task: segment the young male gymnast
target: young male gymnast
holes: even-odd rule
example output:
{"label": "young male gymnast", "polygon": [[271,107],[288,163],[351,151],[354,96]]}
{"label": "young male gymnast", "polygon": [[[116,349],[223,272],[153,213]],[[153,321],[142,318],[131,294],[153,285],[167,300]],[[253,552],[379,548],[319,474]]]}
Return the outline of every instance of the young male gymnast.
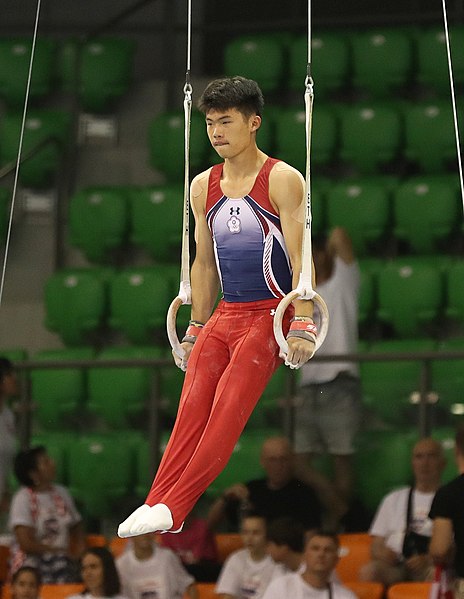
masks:
{"label": "young male gymnast", "polygon": [[[120,537],[134,536],[148,532],[179,532],[185,518],[199,497],[224,468],[245,425],[274,371],[282,362],[273,331],[273,317],[280,300],[298,284],[301,262],[304,208],[304,180],[301,174],[288,164],[268,156],[257,146],[256,137],[260,126],[264,99],[256,81],[237,76],[211,81],[199,101],[199,108],[205,115],[209,140],[223,161],[196,176],[191,183],[191,202],[195,223],[196,256],[191,269],[191,320],[182,344],[185,355],[182,359],[174,355],[177,365],[183,360],[187,367],[176,422],[153,483],[144,504],[135,510],[117,529]],[[285,362],[296,369],[313,356],[317,332],[313,319],[313,301],[297,300],[286,311],[282,325],[290,347]],[[223,297],[212,315],[220,284]]]}

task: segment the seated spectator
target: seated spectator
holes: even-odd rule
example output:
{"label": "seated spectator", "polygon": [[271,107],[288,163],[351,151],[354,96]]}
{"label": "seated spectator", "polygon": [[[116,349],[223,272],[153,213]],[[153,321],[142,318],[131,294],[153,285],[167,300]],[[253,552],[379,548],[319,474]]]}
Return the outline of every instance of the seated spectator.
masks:
{"label": "seated spectator", "polygon": [[207,520],[196,515],[195,510],[186,517],[182,531],[177,534],[168,534],[160,536],[160,542],[162,546],[170,549],[178,556],[185,568],[194,578],[198,582],[216,582],[218,576],[221,568],[221,563],[219,562],[215,536],[212,530],[209,528]]}
{"label": "seated spectator", "polygon": [[195,580],[183,567],[178,557],[169,549],[156,545],[153,533],[149,533],[134,537],[128,549],[115,561],[121,581],[123,593],[130,599],[170,599],[183,597],[184,593],[192,599],[197,599],[198,595],[195,585]]}
{"label": "seated spectator", "polygon": [[80,561],[80,572],[84,585],[84,589],[81,593],[69,596],[68,599],[129,599],[121,594],[120,586],[121,588],[120,580],[112,554],[106,547],[92,547],[85,550]]}
{"label": "seated spectator", "polygon": [[64,583],[75,582],[77,578],[75,561],[85,548],[85,539],[80,516],[68,491],[63,486],[54,484],[55,474],[55,464],[43,446],[39,446],[19,452],[15,459],[14,468],[16,476],[22,487],[13,495],[9,517],[9,527],[14,535],[11,563],[12,573],[23,565],[29,565],[39,569],[43,583]]}
{"label": "seated spectator", "polygon": [[223,599],[247,599],[251,597],[255,599],[260,599],[263,595],[276,570],[276,564],[268,554],[266,548],[267,543],[266,536],[266,521],[262,516],[251,514],[245,516],[242,521],[241,533],[243,538],[244,548],[234,552],[227,558],[218,579],[215,592]]}
{"label": "seated spectator", "polygon": [[266,473],[266,478],[253,480],[246,483],[239,483],[225,490],[222,496],[214,502],[209,511],[208,518],[210,528],[214,530],[227,515],[233,530],[238,530],[240,510],[252,510],[262,515],[268,523],[277,518],[284,516],[290,516],[302,523],[306,530],[318,528],[321,522],[321,506],[316,494],[312,488],[295,478],[293,468],[294,456],[292,448],[288,439],[284,437],[273,437],[264,441],[261,452],[261,463]]}
{"label": "seated spectator", "polygon": [[9,508],[9,501],[8,478],[12,470],[14,457],[17,450],[16,446],[16,442],[15,420],[14,415],[7,403],[9,398],[17,395],[19,391],[17,378],[12,362],[4,357],[0,357],[0,512],[7,512]]}
{"label": "seated spectator", "polygon": [[319,531],[314,531],[308,535],[304,555],[304,570],[290,573],[276,578],[269,585],[263,596],[263,599],[272,599],[295,598],[308,599],[318,597],[329,597],[333,599],[357,599],[350,589],[332,581],[332,575],[339,558],[339,542],[336,535]]}
{"label": "seated spectator", "polygon": [[11,591],[10,593],[11,599],[39,599],[41,584],[41,579],[40,572],[35,568],[24,566],[15,571],[11,581]]}
{"label": "seated spectator", "polygon": [[370,529],[370,533],[373,538],[371,551],[372,561],[361,568],[360,579],[367,581],[376,581],[388,585],[405,581],[425,581],[430,577],[432,565],[428,550],[432,529],[432,523],[428,516],[435,493],[440,486],[441,477],[445,466],[445,457],[440,443],[434,439],[426,438],[421,440],[414,446],[412,456],[412,465],[414,477],[414,484],[389,493],[381,502]]}
{"label": "seated spectator", "polygon": [[267,551],[272,558],[280,567],[278,571],[280,575],[295,572],[303,572],[305,567],[304,562],[305,530],[301,524],[290,517],[282,517],[271,522],[267,527]]}

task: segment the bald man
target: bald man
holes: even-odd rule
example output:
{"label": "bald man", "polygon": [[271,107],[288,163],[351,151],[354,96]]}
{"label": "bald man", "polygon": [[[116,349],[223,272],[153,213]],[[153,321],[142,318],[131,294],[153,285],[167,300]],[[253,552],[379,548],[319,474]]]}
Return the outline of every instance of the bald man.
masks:
{"label": "bald man", "polygon": [[219,499],[212,505],[208,517],[210,527],[215,528],[226,515],[234,529],[238,527],[238,516],[241,507],[262,514],[268,522],[283,516],[290,516],[300,522],[306,530],[311,530],[319,527],[321,522],[321,506],[314,490],[309,486],[295,478],[294,471],[294,455],[292,447],[288,439],[284,437],[272,437],[265,440],[261,448],[260,462],[266,474],[265,478],[253,480],[246,483],[238,483],[227,489]]}
{"label": "bald man", "polygon": [[442,474],[446,463],[442,447],[438,441],[430,438],[423,438],[415,444],[412,454],[412,466],[415,484],[411,487],[404,487],[388,494],[382,501],[371,526],[370,533],[373,538],[371,553],[372,560],[360,570],[360,579],[367,581],[374,581],[389,585],[404,581],[423,581],[428,579],[431,573],[432,563],[427,551],[432,530],[432,523],[428,516],[434,496],[440,486]]}

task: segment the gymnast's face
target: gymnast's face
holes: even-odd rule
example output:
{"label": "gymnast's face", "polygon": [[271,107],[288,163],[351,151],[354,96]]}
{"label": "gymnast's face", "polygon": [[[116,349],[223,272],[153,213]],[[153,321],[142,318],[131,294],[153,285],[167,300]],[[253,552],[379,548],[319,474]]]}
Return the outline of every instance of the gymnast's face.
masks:
{"label": "gymnast's face", "polygon": [[224,111],[210,110],[206,115],[206,119],[207,133],[210,141],[214,148],[221,157],[225,159],[234,157],[247,149],[250,145],[255,143],[255,134],[261,123],[261,118],[256,115],[246,117],[234,107]]}

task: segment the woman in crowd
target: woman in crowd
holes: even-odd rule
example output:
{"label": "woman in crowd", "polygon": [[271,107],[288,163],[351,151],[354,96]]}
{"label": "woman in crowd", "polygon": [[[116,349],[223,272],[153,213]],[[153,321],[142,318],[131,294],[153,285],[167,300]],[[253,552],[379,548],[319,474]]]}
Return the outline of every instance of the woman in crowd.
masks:
{"label": "woman in crowd", "polygon": [[110,551],[103,547],[90,547],[83,554],[80,561],[81,575],[84,585],[84,590],[79,594],[68,597],[68,599],[126,599],[121,593],[120,579],[115,564],[113,557]]}

